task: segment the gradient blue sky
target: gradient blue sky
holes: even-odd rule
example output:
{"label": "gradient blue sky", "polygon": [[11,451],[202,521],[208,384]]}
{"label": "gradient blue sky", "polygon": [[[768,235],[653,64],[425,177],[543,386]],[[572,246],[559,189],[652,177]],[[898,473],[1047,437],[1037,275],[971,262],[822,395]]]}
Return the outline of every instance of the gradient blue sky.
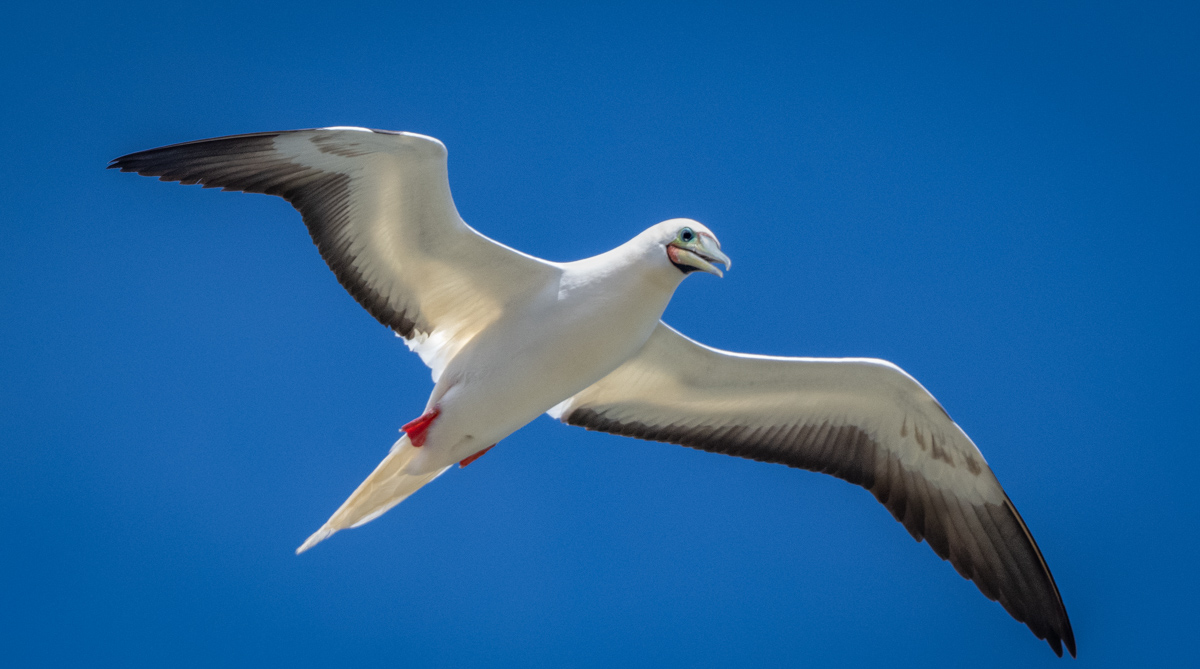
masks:
{"label": "gradient blue sky", "polygon": [[[1040,7],[836,3],[751,9],[712,4],[538,7],[287,4],[160,3],[7,8],[0,34],[2,197],[0,201],[0,499],[6,520],[0,550],[0,653],[10,666],[798,666],[1160,666],[1193,660],[1197,617],[1197,371],[1200,66],[1195,3],[1077,3]],[[735,262],[727,278],[690,277],[666,313],[670,324],[711,345],[764,354],[886,357],[920,379],[974,438],[1032,528],[1058,581],[1078,639],[1080,660],[1062,660],[909,534],[865,491],[822,475],[577,430],[540,418],[466,470],[452,472],[368,527],[344,533],[300,558],[291,554],[386,453],[400,425],[418,413],[431,386],[424,366],[345,294],[320,260],[296,214],[281,200],[171,185],[103,169],[108,159],[132,151],[214,135],[326,125],[360,125],[433,134],[449,146],[451,184],[462,215],[485,234],[544,258],[568,260],[607,250],[660,219],[688,215],[711,225]]]}

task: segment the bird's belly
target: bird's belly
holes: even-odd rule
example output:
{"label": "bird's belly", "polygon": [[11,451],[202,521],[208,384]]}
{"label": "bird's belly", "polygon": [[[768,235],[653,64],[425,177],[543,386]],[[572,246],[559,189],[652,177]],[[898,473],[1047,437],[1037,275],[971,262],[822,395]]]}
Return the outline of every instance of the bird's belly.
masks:
{"label": "bird's belly", "polygon": [[446,463],[457,461],[496,443],[562,401],[598,381],[638,351],[658,323],[658,314],[625,314],[615,322],[601,311],[572,319],[568,313],[559,318],[526,319],[492,329],[457,356],[443,373],[430,399],[430,408],[436,406],[441,413],[429,434],[428,446],[443,452]]}

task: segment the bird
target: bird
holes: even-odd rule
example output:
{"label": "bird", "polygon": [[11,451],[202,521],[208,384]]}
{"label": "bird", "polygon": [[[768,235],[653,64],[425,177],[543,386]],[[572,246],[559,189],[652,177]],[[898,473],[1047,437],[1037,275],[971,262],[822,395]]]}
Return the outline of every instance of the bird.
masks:
{"label": "bird", "polygon": [[488,238],[462,221],[450,194],[446,148],[438,139],[415,133],[337,126],[217,137],[135,152],[112,160],[107,167],[172,182],[282,197],[299,211],[317,249],[342,286],[372,316],[404,340],[431,370],[434,387],[421,413],[405,424],[389,453],[325,523],[296,550],[299,555],[338,531],[369,523],[458,463],[463,468],[542,413],[582,428],[826,473],[869,490],[905,528],[1062,656],[1064,647],[1076,656],[1074,633],[1054,578],[1032,534],[975,444],[921,384],[893,363],[877,359],[777,357],[723,351],[692,340],[661,320],[676,287],[693,272],[723,276],[732,266],[713,231],[698,221],[680,218],[657,223],[611,251],[573,262],[544,261]]}

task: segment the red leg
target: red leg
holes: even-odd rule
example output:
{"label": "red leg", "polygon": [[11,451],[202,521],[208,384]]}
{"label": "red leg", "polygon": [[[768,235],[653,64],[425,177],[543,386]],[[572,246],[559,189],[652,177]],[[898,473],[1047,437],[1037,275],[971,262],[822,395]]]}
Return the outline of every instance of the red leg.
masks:
{"label": "red leg", "polygon": [[492,445],[464,459],[460,463],[460,468],[464,468],[476,460],[483,455],[489,450],[495,446],[495,444]]}
{"label": "red leg", "polygon": [[426,438],[427,431],[434,421],[440,414],[440,410],[436,405],[432,410],[425,413],[416,419],[406,424],[401,428],[409,437],[411,442],[414,447],[420,447],[424,445]]}

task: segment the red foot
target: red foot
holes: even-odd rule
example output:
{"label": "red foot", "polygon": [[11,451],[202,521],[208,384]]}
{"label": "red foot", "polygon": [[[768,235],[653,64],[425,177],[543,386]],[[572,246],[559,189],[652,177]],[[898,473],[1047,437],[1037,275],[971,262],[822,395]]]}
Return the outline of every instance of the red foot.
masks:
{"label": "red foot", "polygon": [[483,455],[489,450],[495,446],[495,444],[492,445],[464,459],[460,463],[460,468],[464,468],[479,458]]}
{"label": "red foot", "polygon": [[440,414],[440,409],[435,406],[432,410],[425,413],[416,419],[406,424],[401,428],[409,437],[411,442],[414,447],[420,447],[424,445],[428,429]]}

